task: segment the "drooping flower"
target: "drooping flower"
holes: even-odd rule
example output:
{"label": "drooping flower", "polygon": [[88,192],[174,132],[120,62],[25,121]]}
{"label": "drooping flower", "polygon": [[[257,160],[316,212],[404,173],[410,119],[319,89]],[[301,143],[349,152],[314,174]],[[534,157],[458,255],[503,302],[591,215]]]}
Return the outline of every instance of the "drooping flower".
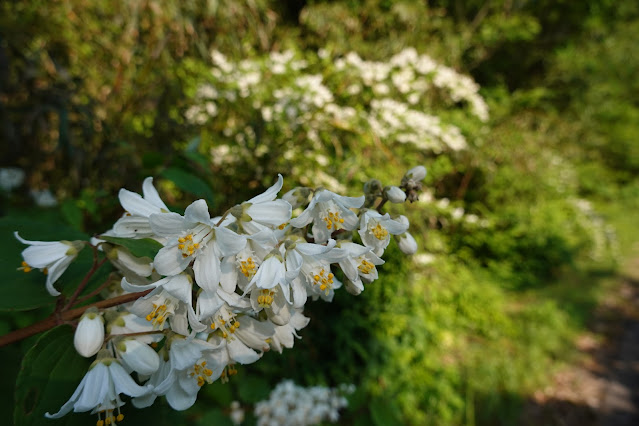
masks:
{"label": "drooping flower", "polygon": [[371,247],[367,247],[351,242],[339,242],[338,246],[349,254],[338,262],[340,267],[346,276],[357,289],[359,294],[364,289],[362,281],[369,283],[379,278],[376,266],[385,263],[380,257],[373,253]]}
{"label": "drooping flower", "polygon": [[[95,410],[99,415],[98,426],[107,423],[113,423],[123,420],[124,415],[120,413],[115,417],[113,410],[124,405],[119,394],[123,394],[133,397],[139,397],[146,394],[152,390],[152,385],[141,386],[136,383],[125,370],[118,360],[110,357],[99,358],[94,362],[69,400],[55,414],[45,413],[46,418],[60,418],[71,411],[80,412]],[[105,418],[110,420],[101,420],[103,410]]]}
{"label": "drooping flower", "polygon": [[47,274],[46,283],[47,291],[53,296],[59,296],[61,293],[52,286],[58,279],[62,275],[84,246],[81,241],[56,241],[52,242],[42,241],[32,241],[26,240],[20,237],[17,232],[14,232],[15,237],[21,242],[31,246],[22,251],[22,256],[24,260],[21,268],[24,272],[28,272],[33,268],[38,268],[43,270]]}
{"label": "drooping flower", "polygon": [[291,217],[292,211],[292,206],[286,201],[282,199],[275,199],[283,184],[283,179],[281,173],[276,183],[263,193],[254,197],[240,205],[242,214],[238,214],[238,219],[243,227],[250,235],[260,231],[260,227],[254,227],[256,223],[262,226],[273,228],[282,226],[288,222]]}

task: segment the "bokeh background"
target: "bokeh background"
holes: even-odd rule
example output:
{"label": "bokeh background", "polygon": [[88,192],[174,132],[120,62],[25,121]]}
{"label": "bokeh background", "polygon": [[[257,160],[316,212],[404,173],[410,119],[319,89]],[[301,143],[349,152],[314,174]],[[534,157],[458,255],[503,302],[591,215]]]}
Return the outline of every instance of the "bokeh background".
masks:
{"label": "bokeh background", "polygon": [[[421,163],[429,169],[420,201],[390,211],[408,215],[420,251],[410,259],[392,245],[377,281],[357,297],[342,291],[331,304],[312,303],[305,314],[312,319],[293,349],[266,355],[255,365],[243,367],[231,383],[206,385],[195,407],[177,414],[161,403],[139,414],[146,424],[227,424],[230,401],[240,400],[248,410],[284,377],[303,385],[353,383],[358,387],[341,419],[343,424],[475,425],[518,424],[530,398],[550,382],[553,373],[578,357],[574,341],[587,332],[593,313],[606,297],[619,291],[619,276],[639,239],[639,53],[639,4],[631,1],[457,1],[357,0],[341,1],[198,0],[162,1],[13,0],[0,3],[0,165],[5,178],[25,176],[1,188],[2,267],[12,271],[19,247],[11,233],[18,228],[35,240],[64,238],[63,232],[92,235],[105,231],[122,213],[116,194],[121,187],[139,192],[143,178],[151,175],[167,204],[180,213],[193,199],[206,198],[214,215],[263,191],[282,172],[286,191],[298,185],[321,186],[355,196],[370,177],[396,186],[406,170]],[[12,392],[20,360],[32,339],[1,350],[3,395]],[[1,334],[46,316],[52,309],[0,313]],[[11,399],[0,402],[5,413],[14,411]],[[90,416],[76,415],[69,422],[92,422]]]}

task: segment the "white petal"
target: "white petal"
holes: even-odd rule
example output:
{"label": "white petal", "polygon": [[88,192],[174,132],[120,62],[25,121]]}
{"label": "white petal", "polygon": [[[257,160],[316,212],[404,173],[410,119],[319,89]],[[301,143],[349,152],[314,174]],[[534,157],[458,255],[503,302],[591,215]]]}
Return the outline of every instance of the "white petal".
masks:
{"label": "white petal", "polygon": [[61,418],[72,410],[75,403],[80,395],[84,390],[90,371],[87,372],[69,400],[63,405],[57,413],[53,414],[45,413],[45,417],[50,418]]}
{"label": "white petal", "polygon": [[291,218],[292,208],[290,204],[283,200],[277,200],[251,205],[247,210],[247,212],[251,218],[255,221],[273,226],[275,227],[287,222]]}
{"label": "white petal", "polygon": [[84,389],[79,398],[74,406],[74,411],[79,412],[91,410],[104,401],[106,395],[109,389],[110,381],[107,366],[100,362],[87,373]]}
{"label": "white petal", "polygon": [[167,212],[169,211],[168,207],[165,204],[161,199],[157,191],[153,185],[153,177],[148,177],[144,180],[142,188],[144,199],[151,203],[153,205]]}
{"label": "white petal", "polygon": [[195,402],[197,398],[197,393],[193,394],[186,393],[179,385],[175,384],[168,391],[165,396],[170,406],[174,409],[178,411],[182,411],[187,409],[191,407]]}
{"label": "white petal", "polygon": [[241,364],[248,364],[252,363],[256,361],[260,358],[259,354],[241,342],[237,339],[236,339],[229,342],[227,346],[230,358],[237,362]]}
{"label": "white petal", "polygon": [[55,289],[53,285],[57,280],[66,270],[70,264],[75,258],[75,256],[66,256],[55,263],[48,268],[48,272],[46,282],[46,287],[50,294],[54,296],[57,296],[61,293]]}
{"label": "white petal", "polygon": [[154,233],[160,236],[175,236],[180,234],[187,229],[189,224],[187,222],[182,216],[176,213],[171,212],[169,213],[160,213],[149,216],[149,222]]}
{"label": "white petal", "polygon": [[198,315],[200,319],[204,319],[208,318],[212,316],[224,305],[224,301],[218,296],[217,292],[210,292],[204,291],[200,293],[197,299]]}
{"label": "white petal", "polygon": [[217,227],[219,228],[215,228],[215,238],[218,249],[222,257],[230,256],[236,254],[246,246],[246,238],[226,228]]}
{"label": "white petal", "polygon": [[213,244],[205,246],[195,260],[193,267],[197,284],[201,287],[210,292],[216,292],[221,276],[220,261],[215,254],[213,248]]}
{"label": "white petal", "polygon": [[274,185],[273,185],[263,193],[250,199],[248,202],[253,204],[262,203],[274,200],[276,198],[277,194],[281,189],[283,185],[283,178],[281,174],[278,174],[278,179]]}
{"label": "white petal", "polygon": [[84,315],[79,322],[74,334],[74,346],[79,354],[84,357],[88,358],[98,353],[104,341],[104,335],[105,335],[102,317],[95,313]]}
{"label": "white petal", "polygon": [[114,224],[113,229],[115,236],[126,238],[153,236],[154,232],[151,227],[148,217],[130,216],[126,216],[121,218]]}
{"label": "white petal", "polygon": [[166,291],[172,296],[185,303],[190,306],[192,299],[192,288],[191,279],[188,275],[184,274],[180,274],[175,276],[170,277],[161,287]]}
{"label": "white petal", "polygon": [[122,393],[134,397],[139,397],[149,392],[153,388],[151,385],[141,386],[137,384],[118,362],[114,362],[108,366],[115,388],[117,395]]}
{"label": "white petal", "polygon": [[221,270],[220,283],[224,291],[228,293],[233,293],[236,289],[238,277],[238,273],[237,268],[235,262],[236,260],[234,256],[230,256],[224,258],[221,263]]}
{"label": "white petal", "polygon": [[186,208],[185,211],[184,217],[186,221],[194,223],[199,223],[210,224],[210,216],[209,212],[208,207],[205,200],[201,199],[195,201]]}
{"label": "white petal", "polygon": [[23,250],[22,255],[26,263],[35,268],[44,268],[66,256],[66,252],[71,248],[69,245],[59,242],[52,242],[46,245],[33,245]]}
{"label": "white petal", "polygon": [[187,267],[191,260],[191,257],[184,258],[181,251],[178,249],[176,244],[172,245],[166,246],[159,250],[154,260],[154,264],[157,271],[159,273],[166,276],[179,274]]}
{"label": "white petal", "polygon": [[144,199],[138,194],[124,189],[120,189],[119,194],[119,199],[121,204],[125,211],[126,211],[132,215],[137,216],[147,217],[153,214],[159,213],[162,211],[158,207],[152,204],[148,201]]}

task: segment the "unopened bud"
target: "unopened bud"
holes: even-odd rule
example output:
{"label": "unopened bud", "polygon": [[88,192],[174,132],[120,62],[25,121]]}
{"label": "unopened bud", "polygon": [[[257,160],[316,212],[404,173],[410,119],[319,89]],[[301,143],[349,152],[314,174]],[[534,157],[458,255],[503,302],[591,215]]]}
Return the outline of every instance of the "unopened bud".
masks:
{"label": "unopened bud", "polygon": [[96,354],[101,348],[104,341],[104,321],[101,314],[97,310],[96,308],[89,308],[82,316],[75,331],[74,338],[74,346],[78,353],[84,357],[91,357]]}
{"label": "unopened bud", "polygon": [[415,254],[418,248],[417,243],[413,236],[410,233],[406,232],[397,237],[398,241],[398,245],[403,254],[410,255]]}
{"label": "unopened bud", "polygon": [[425,167],[420,165],[410,169],[405,175],[402,181],[407,180],[412,180],[416,182],[422,181],[422,180],[426,177],[427,171]]}
{"label": "unopened bud", "polygon": [[383,191],[384,197],[393,203],[401,203],[405,202],[406,198],[406,194],[403,190],[396,186],[386,186]]}
{"label": "unopened bud", "polygon": [[377,196],[381,195],[382,187],[382,186],[381,182],[377,179],[371,179],[364,184],[364,194],[367,196]]}
{"label": "unopened bud", "polygon": [[151,375],[159,368],[160,364],[158,354],[148,345],[137,340],[131,339],[126,339],[121,341],[117,348],[119,354],[124,364],[133,370],[143,375]]}

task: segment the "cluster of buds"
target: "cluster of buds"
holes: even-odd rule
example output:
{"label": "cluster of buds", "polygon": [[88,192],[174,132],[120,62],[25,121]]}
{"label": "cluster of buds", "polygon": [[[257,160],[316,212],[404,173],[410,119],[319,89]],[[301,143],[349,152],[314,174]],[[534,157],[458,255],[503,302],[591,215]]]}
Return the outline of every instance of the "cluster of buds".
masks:
{"label": "cluster of buds", "polygon": [[[123,420],[121,395],[127,395],[138,409],[149,406],[162,395],[175,410],[185,410],[194,403],[202,386],[217,380],[225,382],[237,373],[237,365],[257,362],[265,351],[292,348],[299,332],[310,320],[302,314],[307,300],[332,300],[336,290],[343,286],[351,293],[358,294],[378,277],[377,267],[385,262],[382,257],[393,235],[404,253],[413,254],[418,246],[408,232],[408,218],[381,213],[385,201],[396,203],[413,198],[426,169],[420,166],[408,171],[400,187],[367,184],[365,194],[359,197],[342,196],[325,189],[296,188],[278,198],[283,182],[282,176],[266,191],[230,209],[220,217],[211,217],[205,200],[197,200],[187,207],[183,215],[169,211],[148,177],[143,183],[143,196],[122,188],[118,197],[126,213],[109,230],[89,244],[102,252],[120,274],[118,285],[109,287],[107,297],[141,294],[127,302],[104,309],[89,308],[81,318],[76,329],[74,344],[80,356],[96,358],[77,390],[58,412],[46,416],[57,419],[71,411],[98,413],[98,426]],[[82,245],[77,243],[28,241],[20,238],[30,248],[24,249],[24,268],[48,268],[56,279],[75,258]],[[116,241],[150,239],[162,245],[153,259],[136,257]],[[49,275],[46,288],[55,296],[60,295]],[[356,235],[361,243],[352,241]]]}

